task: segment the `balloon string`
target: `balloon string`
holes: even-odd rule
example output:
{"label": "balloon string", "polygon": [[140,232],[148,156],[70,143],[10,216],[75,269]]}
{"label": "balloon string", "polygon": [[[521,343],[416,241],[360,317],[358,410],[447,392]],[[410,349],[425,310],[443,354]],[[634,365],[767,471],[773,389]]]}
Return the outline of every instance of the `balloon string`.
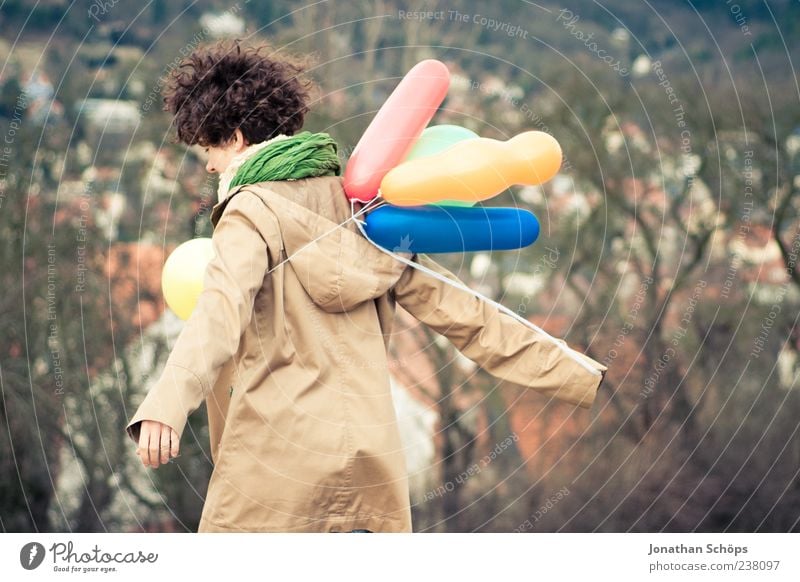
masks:
{"label": "balloon string", "polygon": [[532,329],[557,345],[565,354],[591,373],[600,376],[601,372],[582,359],[584,355],[569,347],[564,340],[554,338],[542,329],[503,305],[470,288],[461,282],[450,279],[420,264],[416,263],[382,247],[370,239],[367,235],[359,221],[356,221],[359,229],[367,240],[380,250],[401,262],[456,288],[464,291],[493,306]]}
{"label": "balloon string", "polygon": [[[356,218],[364,213],[374,205],[375,208],[385,203],[378,192],[377,196],[366,203],[364,207],[357,212],[354,212],[354,200],[350,200],[351,210],[351,216],[342,222],[338,224],[329,230],[306,244],[285,259],[268,270],[266,274],[270,273],[296,256],[305,249],[342,227],[350,221],[355,221],[359,225],[364,222]],[[374,204],[377,200],[381,204]]]}

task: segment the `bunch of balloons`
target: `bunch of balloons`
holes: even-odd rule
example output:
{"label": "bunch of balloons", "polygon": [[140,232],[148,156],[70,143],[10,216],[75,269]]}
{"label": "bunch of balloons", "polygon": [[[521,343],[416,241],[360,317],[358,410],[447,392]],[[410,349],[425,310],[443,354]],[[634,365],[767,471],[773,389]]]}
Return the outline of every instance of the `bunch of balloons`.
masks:
{"label": "bunch of balloons", "polygon": [[547,133],[535,131],[524,132],[506,141],[482,138],[468,129],[451,125],[427,126],[447,94],[450,78],[448,68],[438,60],[421,61],[408,72],[378,112],[353,151],[345,170],[344,187],[348,199],[370,204],[378,195],[387,203],[367,213],[364,230],[372,241],[387,249],[418,253],[432,253],[514,249],[530,245],[538,238],[539,224],[535,214],[523,209],[471,207],[477,202],[494,197],[512,185],[538,185],[551,179],[561,166],[562,152],[558,142]]}

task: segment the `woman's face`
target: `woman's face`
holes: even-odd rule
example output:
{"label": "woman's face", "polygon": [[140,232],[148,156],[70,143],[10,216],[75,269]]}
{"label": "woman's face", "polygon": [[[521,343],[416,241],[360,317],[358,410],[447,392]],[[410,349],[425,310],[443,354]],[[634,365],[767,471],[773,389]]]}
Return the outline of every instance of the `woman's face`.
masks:
{"label": "woman's face", "polygon": [[210,173],[222,173],[228,166],[233,158],[247,147],[247,145],[243,137],[241,130],[237,129],[232,139],[226,144],[219,146],[209,146],[204,149],[208,155],[206,169]]}

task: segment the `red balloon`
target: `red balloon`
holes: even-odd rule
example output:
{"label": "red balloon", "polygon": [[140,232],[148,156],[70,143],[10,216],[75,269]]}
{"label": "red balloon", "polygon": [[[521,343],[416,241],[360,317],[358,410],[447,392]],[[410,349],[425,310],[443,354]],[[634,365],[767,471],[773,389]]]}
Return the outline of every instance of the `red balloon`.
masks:
{"label": "red balloon", "polygon": [[348,199],[368,202],[376,196],[382,179],[387,172],[402,162],[428,124],[446,95],[449,87],[450,77],[447,67],[440,61],[429,59],[420,62],[408,72],[380,109],[357,144],[346,166],[343,184]]}

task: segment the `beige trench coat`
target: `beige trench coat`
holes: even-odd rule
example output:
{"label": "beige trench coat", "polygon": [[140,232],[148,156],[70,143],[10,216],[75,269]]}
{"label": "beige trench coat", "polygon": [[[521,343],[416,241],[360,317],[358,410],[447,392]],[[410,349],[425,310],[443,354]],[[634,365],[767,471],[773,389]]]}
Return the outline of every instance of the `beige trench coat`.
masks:
{"label": "beige trench coat", "polygon": [[[396,303],[454,343],[461,352],[495,376],[588,409],[604,376],[578,365],[549,340],[483,301],[407,266],[372,246],[350,220],[344,228],[335,228],[352,213],[338,176],[239,186],[212,209],[214,259],[208,265],[199,302],[176,341],[161,376],[150,389],[125,430],[137,444],[141,420],[158,420],[182,434],[188,416],[206,400],[213,467],[198,531],[334,532],[367,529],[376,532],[412,532],[406,467],[390,390],[387,351]],[[452,279],[452,274],[421,253],[412,259]],[[607,368],[583,355],[592,368],[603,373]],[[271,269],[296,252],[291,261]]]}

